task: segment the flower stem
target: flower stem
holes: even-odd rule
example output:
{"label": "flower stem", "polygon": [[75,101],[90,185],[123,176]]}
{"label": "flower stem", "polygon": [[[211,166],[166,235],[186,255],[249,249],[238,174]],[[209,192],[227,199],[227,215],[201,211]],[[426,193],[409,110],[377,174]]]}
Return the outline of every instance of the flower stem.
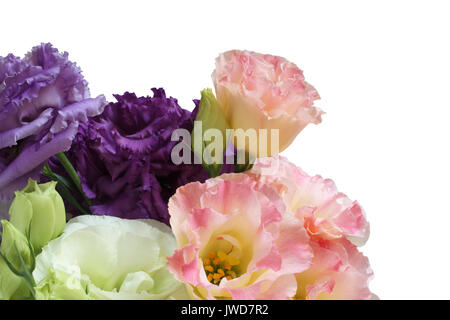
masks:
{"label": "flower stem", "polygon": [[45,164],[42,171],[42,174],[51,180],[52,180],[57,182],[56,189],[63,198],[76,208],[83,214],[87,215],[88,214],[92,214],[88,208],[84,208],[73,195],[71,191],[76,192],[74,189],[74,183],[61,176],[52,172],[48,164]]}
{"label": "flower stem", "polygon": [[61,153],[56,154],[56,156],[74,183],[76,187],[88,205],[88,206],[92,206],[92,201],[87,197],[82,189],[81,182],[80,178],[74,168],[65,154],[65,153],[61,152]]}

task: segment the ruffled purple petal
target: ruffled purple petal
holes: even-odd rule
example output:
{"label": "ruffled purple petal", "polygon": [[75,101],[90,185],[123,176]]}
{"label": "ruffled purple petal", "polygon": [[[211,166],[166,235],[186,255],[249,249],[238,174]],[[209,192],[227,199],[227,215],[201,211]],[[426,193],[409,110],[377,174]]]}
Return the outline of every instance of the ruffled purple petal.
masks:
{"label": "ruffled purple petal", "polygon": [[[68,155],[81,178],[83,190],[94,203],[91,209],[94,214],[118,216],[124,218],[153,218],[168,224],[169,220],[167,202],[179,186],[195,181],[203,181],[210,177],[208,173],[201,165],[188,164],[176,165],[171,161],[171,151],[177,142],[171,141],[172,132],[176,129],[181,128],[191,131],[193,126],[193,118],[191,112],[181,108],[175,98],[167,97],[164,90],[154,88],[152,97],[138,97],[133,93],[126,93],[122,95],[115,95],[117,102],[107,105],[102,114],[80,125]],[[57,171],[62,169],[52,163],[52,168]],[[225,172],[231,172],[230,168],[224,166]],[[198,107],[198,99],[194,102]]]}
{"label": "ruffled purple petal", "polygon": [[49,108],[44,110],[37,118],[29,123],[24,124],[20,127],[13,129],[7,130],[9,131],[0,132],[0,149],[17,145],[18,141],[33,135],[39,133],[43,126],[53,117],[52,113],[52,109]]}
{"label": "ruffled purple petal", "polygon": [[102,95],[94,99],[89,99],[89,90],[80,70],[73,62],[69,61],[67,52],[61,53],[50,44],[42,44],[35,47],[22,59],[11,54],[5,57],[0,57],[0,201],[6,201],[12,198],[14,191],[25,186],[29,177],[38,178],[40,170],[48,158],[60,152],[68,150],[80,124],[90,117],[100,114],[107,103]]}
{"label": "ruffled purple petal", "polygon": [[102,94],[96,98],[91,98],[85,99],[79,102],[74,103],[64,108],[59,110],[55,120],[51,128],[50,127],[50,132],[53,134],[57,133],[67,128],[70,123],[79,122],[86,122],[90,116],[91,117],[101,114],[103,110],[106,105],[106,99]]}
{"label": "ruffled purple petal", "polygon": [[[60,152],[68,151],[77,132],[78,123],[71,123],[67,129],[54,136],[52,140],[40,146],[36,143],[30,144],[23,149],[20,153],[0,174],[0,201],[9,201],[13,196],[15,191],[22,188],[26,185],[28,178],[31,177],[35,179],[39,176],[39,171],[48,158]],[[31,174],[37,170],[38,174]]]}
{"label": "ruffled purple petal", "polygon": [[57,87],[65,105],[77,102],[90,97],[88,85],[81,73],[81,69],[73,62],[68,59],[68,53],[66,52],[61,53],[49,43],[45,43],[35,47],[27,55],[25,59],[35,66],[39,66],[45,70],[50,70],[57,67],[59,70],[55,85]]}

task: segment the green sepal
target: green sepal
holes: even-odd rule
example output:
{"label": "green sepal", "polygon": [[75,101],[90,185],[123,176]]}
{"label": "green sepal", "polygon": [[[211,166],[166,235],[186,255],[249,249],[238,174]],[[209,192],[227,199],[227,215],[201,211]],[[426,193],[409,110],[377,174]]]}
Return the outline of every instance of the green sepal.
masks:
{"label": "green sepal", "polygon": [[[210,88],[208,88],[201,91],[201,99],[199,105],[199,109],[195,121],[201,121],[202,128],[202,132],[197,132],[196,124],[195,122],[192,137],[192,149],[194,152],[195,156],[201,159],[202,165],[209,173],[211,177],[216,177],[220,172],[222,168],[224,157],[224,152],[229,141],[229,137],[227,137],[227,129],[230,129],[228,122],[227,122],[222,108]],[[220,152],[219,159],[220,157],[220,162],[215,162],[210,159],[203,159],[204,151],[214,140],[208,142],[204,141],[204,133],[209,129],[216,129],[220,131],[222,139],[222,150],[214,150]]]}
{"label": "green sepal", "polygon": [[[32,273],[35,267],[36,263],[34,250],[30,240],[29,226],[27,227],[26,236],[16,228],[8,220],[1,220],[4,228],[2,243],[0,250],[0,258],[5,264],[8,269],[1,269],[0,274],[4,282],[1,284],[0,289],[5,299],[28,299],[30,294],[35,298],[35,282]],[[20,279],[23,280],[22,285]]]}

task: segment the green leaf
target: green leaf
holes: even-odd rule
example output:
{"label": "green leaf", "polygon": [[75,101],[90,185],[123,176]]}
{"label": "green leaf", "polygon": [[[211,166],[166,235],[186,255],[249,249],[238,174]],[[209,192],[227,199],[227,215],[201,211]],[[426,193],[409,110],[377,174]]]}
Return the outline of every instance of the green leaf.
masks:
{"label": "green leaf", "polygon": [[63,185],[58,184],[56,188],[63,198],[65,199],[76,208],[83,214],[88,215],[92,214],[89,209],[84,208],[76,199],[68,189]]}
{"label": "green leaf", "polygon": [[64,177],[57,174],[52,171],[48,164],[45,164],[42,171],[43,174],[50,179],[58,182],[62,184],[68,189],[70,190],[76,188],[76,187],[73,182],[69,180]]}

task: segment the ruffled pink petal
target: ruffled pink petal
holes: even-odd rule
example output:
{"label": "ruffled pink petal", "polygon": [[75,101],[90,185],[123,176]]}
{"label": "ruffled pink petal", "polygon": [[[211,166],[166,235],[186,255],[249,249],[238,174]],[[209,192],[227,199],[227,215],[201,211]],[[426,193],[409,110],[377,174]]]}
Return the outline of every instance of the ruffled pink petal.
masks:
{"label": "ruffled pink petal", "polygon": [[305,223],[306,229],[313,235],[328,239],[337,239],[344,236],[356,244],[362,244],[366,241],[369,234],[369,226],[362,208],[356,201],[352,201],[344,194],[338,191],[333,181],[329,179],[324,179],[320,176],[309,176],[300,169],[281,156],[257,159],[252,170],[246,173],[257,183],[266,185],[277,191],[293,214]]}
{"label": "ruffled pink petal", "polygon": [[360,253],[355,245],[344,239],[329,241],[322,240],[318,241],[312,241],[314,256],[311,268],[297,275],[297,279],[299,286],[297,297],[307,299],[357,300],[371,299],[372,295],[368,287],[368,283],[373,274],[367,258]]}
{"label": "ruffled pink petal", "polygon": [[256,263],[256,268],[261,269],[270,269],[274,271],[279,271],[281,268],[283,262],[280,254],[276,245],[274,244],[268,252],[268,254],[266,250],[267,255]]}
{"label": "ruffled pink petal", "polygon": [[252,285],[235,289],[229,289],[230,294],[231,293],[233,300],[257,300],[259,295],[261,291],[262,284],[258,282]]}
{"label": "ruffled pink petal", "polygon": [[313,257],[313,253],[309,241],[308,235],[301,222],[292,217],[286,216],[281,223],[279,230],[279,235],[276,241],[278,251],[282,259],[282,269],[284,273],[299,273],[309,268]]}
{"label": "ruffled pink petal", "polygon": [[[253,52],[247,51],[233,50],[221,54],[216,60],[216,68],[212,76],[217,91],[220,86],[228,87],[238,86],[241,94],[252,99],[255,103],[255,106],[258,106],[268,114],[274,116],[281,111],[294,116],[302,117],[305,121],[310,122],[319,123],[322,112],[313,106],[314,100],[321,99],[315,88],[305,81],[303,73],[296,65],[281,57]],[[305,114],[299,115],[301,109]]]}
{"label": "ruffled pink petal", "polygon": [[197,249],[193,243],[185,246],[181,249],[176,250],[172,256],[167,258],[167,265],[168,269],[172,272],[177,280],[197,285],[201,284],[199,274],[198,247]]}
{"label": "ruffled pink petal", "polygon": [[271,284],[270,288],[260,295],[259,298],[262,300],[291,300],[295,295],[297,288],[295,277],[293,274],[288,274],[279,277]]}
{"label": "ruffled pink petal", "polygon": [[333,291],[335,285],[335,281],[332,279],[327,279],[329,280],[320,281],[317,283],[313,285],[308,285],[306,289],[307,294],[307,298],[310,300],[316,300],[321,293],[326,293],[331,294]]}
{"label": "ruffled pink petal", "polygon": [[283,201],[279,195],[274,189],[267,185],[260,183],[249,175],[241,174],[231,173],[229,174],[224,174],[218,177],[218,179],[227,180],[244,184],[250,186],[255,190],[262,193],[267,199],[262,198],[264,197],[259,198],[267,204],[267,205],[262,213],[263,226],[275,222],[281,221],[282,217],[280,213],[286,211],[285,205]]}
{"label": "ruffled pink petal", "polygon": [[234,183],[230,181],[208,180],[204,183],[208,184],[208,192],[206,192],[200,197],[201,206],[211,208],[223,214],[229,214],[237,212],[249,212],[253,211],[257,213],[259,212],[258,208],[260,205],[257,196],[250,186],[243,183]]}

